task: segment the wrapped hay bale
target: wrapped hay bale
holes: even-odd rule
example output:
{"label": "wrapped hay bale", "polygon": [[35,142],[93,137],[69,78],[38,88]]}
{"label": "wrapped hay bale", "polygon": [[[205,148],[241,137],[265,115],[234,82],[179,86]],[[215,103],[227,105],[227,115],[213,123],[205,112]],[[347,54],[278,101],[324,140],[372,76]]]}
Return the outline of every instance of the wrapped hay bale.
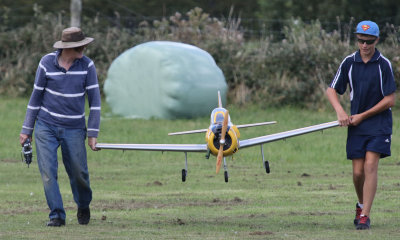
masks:
{"label": "wrapped hay bale", "polygon": [[106,95],[106,100],[115,114],[133,118],[162,118],[166,119],[189,118],[208,115],[212,109],[217,106],[217,91],[219,90],[223,99],[226,98],[227,85],[223,74],[210,54],[203,50],[194,46],[181,43],[162,41],[154,41],[138,45],[126,51],[114,60],[108,71],[107,78],[104,85],[104,91]]}

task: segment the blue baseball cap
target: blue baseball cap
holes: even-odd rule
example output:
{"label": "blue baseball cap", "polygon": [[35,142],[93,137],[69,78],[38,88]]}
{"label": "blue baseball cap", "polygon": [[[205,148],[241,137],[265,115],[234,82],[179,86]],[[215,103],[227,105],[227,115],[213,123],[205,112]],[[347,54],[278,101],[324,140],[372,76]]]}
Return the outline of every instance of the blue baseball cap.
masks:
{"label": "blue baseball cap", "polygon": [[367,20],[366,21],[362,21],[357,25],[356,32],[353,32],[357,34],[362,34],[371,35],[377,37],[379,37],[379,29],[378,25],[374,22]]}

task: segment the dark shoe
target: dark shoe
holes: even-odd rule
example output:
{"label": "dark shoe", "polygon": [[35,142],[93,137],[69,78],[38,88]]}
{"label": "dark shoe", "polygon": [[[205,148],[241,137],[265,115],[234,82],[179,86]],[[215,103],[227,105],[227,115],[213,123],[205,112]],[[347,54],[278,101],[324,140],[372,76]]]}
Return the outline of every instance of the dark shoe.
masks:
{"label": "dark shoe", "polygon": [[84,225],[88,224],[90,220],[90,211],[89,207],[87,208],[78,208],[77,216],[79,224]]}
{"label": "dark shoe", "polygon": [[53,227],[57,227],[64,226],[65,224],[65,220],[60,218],[52,218],[54,219],[50,219],[50,220],[47,224],[46,226]]}
{"label": "dark shoe", "polygon": [[358,230],[363,230],[370,229],[370,220],[368,216],[362,216],[361,215],[360,220],[356,228]]}
{"label": "dark shoe", "polygon": [[354,221],[354,225],[357,226],[359,222],[360,218],[360,217],[362,210],[357,202],[356,207],[356,213]]}

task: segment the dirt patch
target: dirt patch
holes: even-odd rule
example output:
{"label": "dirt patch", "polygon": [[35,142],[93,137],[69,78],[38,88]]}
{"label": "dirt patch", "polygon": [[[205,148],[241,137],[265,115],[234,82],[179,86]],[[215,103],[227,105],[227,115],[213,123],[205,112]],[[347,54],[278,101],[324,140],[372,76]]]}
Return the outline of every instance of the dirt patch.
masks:
{"label": "dirt patch", "polygon": [[[46,206],[46,208],[28,208],[16,209],[0,211],[0,214],[5,215],[21,215],[30,214],[34,212],[49,212],[49,210]],[[76,208],[70,207],[65,207],[63,208],[67,211],[71,211],[75,209]],[[47,205],[44,203],[38,205],[45,206]]]}
{"label": "dirt patch", "polygon": [[[30,214],[34,212],[48,212],[49,210],[47,207],[46,203],[41,201],[34,201],[32,202],[33,206],[27,206],[26,203],[19,201],[5,201],[5,206],[13,206],[11,207],[5,207],[1,209],[0,210],[0,214],[5,215],[13,215]],[[66,210],[69,207],[65,207]]]}
{"label": "dirt patch", "polygon": [[287,214],[283,214],[282,216],[318,216],[333,215],[337,213],[329,212],[318,212],[320,211],[312,212],[297,212],[291,211]]}
{"label": "dirt patch", "polygon": [[245,203],[246,201],[237,197],[233,198],[235,199],[229,200],[220,200],[219,198],[215,198],[209,201],[196,201],[192,202],[182,201],[168,203],[156,202],[145,202],[135,201],[134,199],[130,200],[111,200],[113,201],[105,200],[100,200],[92,202],[93,208],[102,209],[103,211],[112,209],[115,210],[127,210],[149,208],[166,208],[183,207],[187,206],[192,207],[196,207],[198,206],[203,207],[221,206],[226,207],[230,207],[239,205]]}
{"label": "dirt patch", "polygon": [[147,183],[146,186],[162,186],[163,184],[159,181],[155,181],[152,183]]}
{"label": "dirt patch", "polygon": [[178,225],[185,225],[185,223],[182,219],[178,218],[177,217],[176,222]]}
{"label": "dirt patch", "polygon": [[250,218],[267,218],[267,215],[265,214],[252,214],[248,215],[241,216],[239,217]]}
{"label": "dirt patch", "polygon": [[320,216],[329,215],[333,215],[333,213],[329,212],[310,212],[307,214],[305,215],[316,216]]}
{"label": "dirt patch", "polygon": [[254,232],[248,234],[250,235],[256,235],[260,236],[267,235],[272,235],[273,233],[274,232],[266,231],[258,231]]}
{"label": "dirt patch", "polygon": [[14,163],[19,162],[22,160],[12,159],[0,159],[1,162],[10,163]]}

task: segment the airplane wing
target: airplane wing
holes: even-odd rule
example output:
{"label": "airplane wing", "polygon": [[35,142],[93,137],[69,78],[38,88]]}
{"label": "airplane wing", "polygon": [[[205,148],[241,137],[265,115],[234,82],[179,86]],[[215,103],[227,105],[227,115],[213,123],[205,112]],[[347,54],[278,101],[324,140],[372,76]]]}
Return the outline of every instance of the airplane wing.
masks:
{"label": "airplane wing", "polygon": [[155,151],[164,151],[187,152],[207,152],[207,145],[205,144],[116,144],[102,143],[98,143],[95,148],[102,149],[127,150],[134,150]]}
{"label": "airplane wing", "polygon": [[[99,149],[129,150],[159,151],[191,152],[207,152],[208,150],[206,144],[117,144],[103,143],[99,143],[95,145]],[[249,147],[279,140],[312,132],[334,127],[339,126],[339,123],[336,121],[321,124],[298,129],[288,131],[269,135],[253,138],[239,141],[239,149]],[[200,131],[199,129],[194,131]]]}
{"label": "airplane wing", "polygon": [[288,131],[264,136],[242,140],[239,143],[239,149],[240,149],[253,146],[271,142],[296,136],[313,132],[318,131],[325,129],[334,127],[339,126],[339,125],[338,121],[331,121],[333,122],[322,123],[324,124],[315,125],[307,127]]}

